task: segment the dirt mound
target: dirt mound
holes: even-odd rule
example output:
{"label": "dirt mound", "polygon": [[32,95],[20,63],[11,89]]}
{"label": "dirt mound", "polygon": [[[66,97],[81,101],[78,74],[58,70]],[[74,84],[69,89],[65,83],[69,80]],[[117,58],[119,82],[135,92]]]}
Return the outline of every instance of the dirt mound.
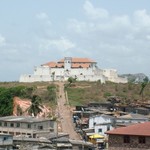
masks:
{"label": "dirt mound", "polygon": [[[18,97],[14,97],[13,104],[13,115],[16,116],[20,115],[29,116],[28,112],[27,114],[27,109],[30,107],[31,103],[32,102],[28,99],[22,99]],[[44,104],[42,108],[41,106],[42,112],[41,112],[36,116],[39,117],[48,117],[51,113],[52,112],[50,108],[47,108]]]}

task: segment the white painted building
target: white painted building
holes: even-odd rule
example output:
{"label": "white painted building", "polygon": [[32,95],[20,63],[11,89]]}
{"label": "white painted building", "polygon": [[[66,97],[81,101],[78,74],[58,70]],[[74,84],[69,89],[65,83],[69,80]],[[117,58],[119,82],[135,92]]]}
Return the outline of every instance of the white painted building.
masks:
{"label": "white painted building", "polygon": [[103,115],[98,115],[90,117],[89,120],[89,129],[94,129],[94,133],[97,133],[105,136],[105,132],[114,128],[113,125],[114,125],[115,117],[107,115],[101,114]]}
{"label": "white painted building", "polygon": [[118,77],[117,72],[116,70],[110,69],[104,69],[106,70],[99,69],[96,62],[90,59],[86,58],[79,58],[65,57],[65,58],[57,62],[49,62],[40,66],[34,68],[34,73],[31,75],[21,75],[19,82],[32,82],[51,81],[65,81],[70,77],[77,78],[78,81],[96,81],[100,80],[102,82],[100,83],[105,83],[105,81],[110,81],[118,83],[126,83],[127,81],[127,79]]}

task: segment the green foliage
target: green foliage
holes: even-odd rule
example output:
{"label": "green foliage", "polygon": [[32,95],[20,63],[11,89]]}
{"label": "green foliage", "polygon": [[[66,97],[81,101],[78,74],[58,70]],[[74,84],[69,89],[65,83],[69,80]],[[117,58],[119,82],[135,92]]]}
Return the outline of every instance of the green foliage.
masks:
{"label": "green foliage", "polygon": [[115,84],[115,90],[117,93],[118,89],[118,84]]}
{"label": "green foliage", "polygon": [[70,85],[74,82],[75,82],[77,78],[70,77],[69,76],[68,81]]}
{"label": "green foliage", "polygon": [[17,105],[17,115],[20,116],[23,114],[23,111],[19,105]]}
{"label": "green foliage", "polygon": [[127,92],[127,88],[125,87],[123,87],[123,92],[126,93]]}
{"label": "green foliage", "polygon": [[32,88],[28,88],[24,86],[16,86],[18,87],[14,87],[8,88],[0,87],[0,105],[1,103],[0,108],[0,116],[3,116],[12,115],[13,111],[13,99],[15,96],[22,97],[29,97],[29,94],[30,96],[32,90],[33,90]]}
{"label": "green foliage", "polygon": [[110,96],[112,96],[112,94],[108,92],[105,92],[104,94],[104,98],[106,98]]}
{"label": "green foliage", "polygon": [[51,85],[47,87],[48,93],[48,97],[49,101],[56,101],[56,87],[53,83],[53,85]]}
{"label": "green foliage", "polygon": [[128,90],[132,90],[133,88],[133,83],[129,82],[128,85]]}
{"label": "green foliage", "polygon": [[27,110],[30,115],[34,114],[32,115],[37,116],[37,114],[41,112],[43,110],[39,107],[42,107],[41,102],[41,98],[39,96],[35,95],[34,94],[31,100],[31,105]]}
{"label": "green foliage", "polygon": [[83,104],[83,99],[85,99],[84,95],[85,91],[85,89],[77,88],[70,88],[68,87],[67,89],[68,97],[70,105],[79,105]]}
{"label": "green foliage", "polygon": [[0,108],[0,116],[4,116],[11,115],[13,111],[13,95],[11,89],[0,88],[0,105],[1,103]]}
{"label": "green foliage", "polygon": [[143,80],[142,84],[141,85],[140,95],[142,95],[142,101],[143,99],[143,94],[144,90],[147,85],[149,81],[149,78],[147,77],[146,76]]}

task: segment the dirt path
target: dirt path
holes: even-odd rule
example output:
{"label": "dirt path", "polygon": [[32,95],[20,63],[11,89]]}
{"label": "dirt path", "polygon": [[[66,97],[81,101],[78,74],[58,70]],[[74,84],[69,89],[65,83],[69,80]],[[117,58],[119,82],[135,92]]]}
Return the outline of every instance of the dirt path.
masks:
{"label": "dirt path", "polygon": [[57,106],[58,108],[57,109],[60,120],[62,132],[64,133],[68,133],[71,140],[72,139],[79,140],[80,138],[79,136],[74,130],[72,119],[71,111],[70,110],[70,106],[69,106],[65,96],[64,89],[64,83],[62,82],[60,82],[58,83],[59,87],[59,97],[57,102],[58,106]]}

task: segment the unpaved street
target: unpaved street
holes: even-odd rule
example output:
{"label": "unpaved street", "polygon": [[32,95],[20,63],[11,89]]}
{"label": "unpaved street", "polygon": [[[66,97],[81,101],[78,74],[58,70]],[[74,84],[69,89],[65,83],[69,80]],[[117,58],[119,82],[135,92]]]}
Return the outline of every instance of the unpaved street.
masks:
{"label": "unpaved street", "polygon": [[68,104],[67,100],[65,96],[64,87],[64,83],[62,82],[60,82],[58,83],[59,87],[59,97],[57,102],[58,106],[57,106],[58,108],[57,109],[61,125],[62,131],[64,133],[68,133],[70,137],[70,139],[72,139],[79,140],[80,138],[79,136],[74,130],[72,119],[71,111],[70,110],[70,106]]}

